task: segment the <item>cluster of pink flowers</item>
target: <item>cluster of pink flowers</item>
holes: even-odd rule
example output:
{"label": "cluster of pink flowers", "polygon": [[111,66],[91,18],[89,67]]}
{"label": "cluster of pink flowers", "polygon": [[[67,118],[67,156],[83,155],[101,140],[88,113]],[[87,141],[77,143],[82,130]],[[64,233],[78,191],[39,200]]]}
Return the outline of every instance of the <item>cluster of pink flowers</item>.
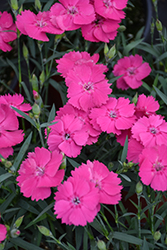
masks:
{"label": "cluster of pink flowers", "polygon": [[104,164],[97,161],[92,162],[88,160],[87,164],[83,164],[79,167],[72,171],[72,177],[70,177],[62,184],[58,187],[58,191],[55,195],[55,205],[54,207],[57,218],[62,218],[62,223],[70,224],[85,226],[88,222],[92,222],[100,209],[100,203],[107,204],[116,204],[120,201],[121,197],[121,192],[122,186],[118,185],[122,182],[114,172],[110,172]]}
{"label": "cluster of pink flowers", "polygon": [[0,150],[0,154],[5,158],[9,157],[8,156],[13,154],[13,149],[12,147],[22,142],[24,137],[23,131],[19,129],[19,122],[17,116],[21,116],[19,114],[14,111],[11,107],[12,106],[22,111],[29,111],[31,108],[30,104],[23,103],[24,99],[23,96],[16,94],[12,96],[9,93],[8,95],[0,96],[0,135],[1,139]]}
{"label": "cluster of pink flowers", "polygon": [[16,30],[16,26],[13,22],[13,19],[11,14],[5,11],[3,12],[4,13],[0,12],[0,49],[4,51],[4,52],[12,50],[12,48],[9,44],[9,42],[14,41],[17,37]]}
{"label": "cluster of pink flowers", "polygon": [[5,240],[7,232],[7,229],[5,225],[1,224],[0,225],[0,243],[4,240]]}
{"label": "cluster of pink flowers", "polygon": [[110,0],[93,0],[95,1],[85,0],[84,2],[81,0],[59,0],[59,3],[57,2],[51,7],[49,11],[41,12],[35,14],[29,10],[22,11],[20,15],[17,15],[16,25],[22,34],[30,36],[31,38],[43,41],[50,41],[45,33],[57,34],[61,34],[66,31],[75,30],[81,28],[82,34],[85,39],[94,42],[100,42],[98,41],[108,42],[116,37],[118,28],[122,18],[125,18],[125,13],[121,10],[127,6],[127,0],[116,0],[118,1]]}

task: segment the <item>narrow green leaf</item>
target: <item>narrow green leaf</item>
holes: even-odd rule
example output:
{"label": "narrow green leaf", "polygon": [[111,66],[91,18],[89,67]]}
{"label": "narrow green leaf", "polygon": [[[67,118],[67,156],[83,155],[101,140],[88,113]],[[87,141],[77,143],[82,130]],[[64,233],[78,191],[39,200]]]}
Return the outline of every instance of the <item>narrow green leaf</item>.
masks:
{"label": "narrow green leaf", "polygon": [[160,61],[162,61],[162,60],[167,58],[167,52],[164,52],[164,53],[160,55],[154,63],[155,64]]}
{"label": "narrow green leaf", "polygon": [[131,179],[127,176],[125,174],[121,174],[119,175],[127,181],[127,182],[131,182]]}
{"label": "narrow green leaf", "polygon": [[21,199],[20,198],[18,205],[22,208],[33,213],[38,215],[39,213],[40,212],[36,209],[29,203]]}
{"label": "narrow green leaf", "polygon": [[127,45],[126,45],[124,49],[123,54],[127,56],[130,50],[131,50],[141,43],[143,40],[143,38],[136,41],[133,41]]}
{"label": "narrow green leaf", "polygon": [[45,214],[43,214],[39,217],[38,215],[38,219],[35,219],[28,224],[24,229],[26,229],[35,224],[45,219],[46,219],[47,215]]}
{"label": "narrow green leaf", "polygon": [[42,250],[44,249],[37,246],[26,241],[25,241],[19,237],[17,238],[10,238],[9,241],[13,243],[13,244],[22,248],[26,250]]}
{"label": "narrow green leaf", "polygon": [[44,11],[48,11],[52,5],[54,1],[55,0],[51,0],[47,1],[47,2],[44,7],[43,10]]}
{"label": "narrow green leaf", "polygon": [[64,105],[67,101],[67,99],[65,95],[62,91],[60,84],[55,81],[56,80],[50,79],[49,78],[49,83],[58,91],[61,97],[63,103]]}
{"label": "narrow green leaf", "polygon": [[74,160],[68,157],[67,158],[67,159],[71,165],[75,168],[77,168],[81,165],[78,163]]}
{"label": "narrow green leaf", "polygon": [[163,93],[156,87],[154,85],[154,88],[156,92],[159,96],[164,102],[167,106],[167,96]]}
{"label": "narrow green leaf", "polygon": [[113,238],[117,239],[118,240],[127,242],[131,244],[140,245],[142,245],[143,241],[140,239],[136,237],[125,233],[119,232],[113,232],[112,237]]}
{"label": "narrow green leaf", "polygon": [[6,173],[2,175],[0,175],[0,183],[4,181],[5,180],[6,180],[12,176],[14,176],[10,173]]}
{"label": "narrow green leaf", "polygon": [[53,121],[55,117],[56,112],[55,105],[56,104],[53,104],[52,108],[49,114],[48,121],[49,122]]}
{"label": "narrow green leaf", "polygon": [[30,94],[30,93],[25,83],[23,82],[21,82],[21,84],[23,87],[25,93],[27,97],[27,100],[32,104],[33,104]]}
{"label": "narrow green leaf", "polygon": [[0,213],[3,214],[3,213],[6,209],[12,202],[12,201],[16,195],[16,193],[11,193],[13,194],[10,194],[8,198],[4,201],[0,207]]}
{"label": "narrow green leaf", "polygon": [[12,61],[7,58],[8,59],[6,59],[8,64],[12,67],[18,79],[19,74],[18,73],[18,72],[17,68]]}
{"label": "narrow green leaf", "polygon": [[142,250],[149,250],[149,247],[145,237],[144,236],[143,245],[141,249]]}
{"label": "narrow green leaf", "polygon": [[79,226],[75,228],[75,236],[76,246],[76,250],[79,250],[81,246],[83,238],[83,236],[84,228],[80,226]]}
{"label": "narrow green leaf", "polygon": [[54,123],[46,122],[48,123],[44,123],[40,125],[41,128],[45,128],[49,126],[51,126],[57,123],[58,122],[52,122]]}
{"label": "narrow green leaf", "polygon": [[128,146],[128,136],[126,136],[126,138],[123,149],[121,157],[121,162],[125,162],[126,161]]}
{"label": "narrow green leaf", "polygon": [[33,119],[32,119],[26,114],[20,110],[12,106],[10,107],[23,117],[29,122],[36,128],[37,128],[35,123]]}
{"label": "narrow green leaf", "polygon": [[32,136],[32,132],[31,132],[23,144],[16,158],[15,159],[14,163],[12,167],[13,170],[16,171],[18,170],[16,169],[20,166],[19,165],[21,162],[28,148],[31,141]]}

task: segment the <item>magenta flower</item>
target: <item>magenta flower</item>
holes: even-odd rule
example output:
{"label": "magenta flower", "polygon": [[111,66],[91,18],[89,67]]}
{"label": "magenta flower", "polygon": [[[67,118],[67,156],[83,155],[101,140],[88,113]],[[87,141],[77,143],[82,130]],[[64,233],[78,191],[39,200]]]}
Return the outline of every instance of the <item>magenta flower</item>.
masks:
{"label": "magenta flower", "polygon": [[99,190],[99,203],[110,204],[118,204],[118,203],[121,199],[121,192],[122,186],[118,185],[122,182],[121,181],[117,174],[113,172],[110,172],[106,166],[102,163],[98,162],[100,161],[95,160],[92,162],[88,160],[86,164],[82,163],[82,165],[74,170],[73,172],[72,170],[72,175],[75,179],[77,175],[91,182],[95,183],[96,188]]}
{"label": "magenta flower", "polygon": [[147,98],[144,94],[140,94],[142,95],[139,95],[136,107],[135,108],[135,114],[137,118],[144,117],[142,116],[147,116],[147,117],[153,114],[155,114],[155,113],[159,108],[160,106],[157,100],[156,102],[155,99],[153,96],[148,96]]}
{"label": "magenta flower", "polygon": [[116,98],[110,97],[108,102],[100,107],[101,108],[93,108],[90,112],[90,118],[92,119],[92,123],[95,127],[96,129],[96,124],[100,125],[101,130],[108,133],[113,133],[118,135],[121,134],[121,130],[125,130],[131,128],[131,127],[134,123],[136,118],[134,115],[134,104],[128,104],[130,103],[129,99],[124,99],[126,98],[121,97],[117,100]]}
{"label": "magenta flower", "polygon": [[[90,56],[90,54],[84,51],[85,52],[78,52],[80,51],[74,52],[76,51],[69,51],[71,52],[67,53],[61,58],[57,60],[56,59],[56,63],[58,63],[57,68],[58,72],[62,74],[63,77],[67,77],[69,70],[73,69],[73,67],[77,65],[81,65],[85,63],[88,64],[96,64],[99,59],[99,54],[95,54],[92,56]],[[105,67],[105,65],[101,64],[101,66]],[[106,71],[108,70],[106,66]],[[105,73],[105,70],[104,71]]]}
{"label": "magenta flower", "polygon": [[74,176],[76,177],[69,177],[67,181],[63,181],[65,182],[59,186],[58,187],[58,192],[55,193],[55,207],[54,205],[55,214],[57,214],[57,218],[61,218],[62,219],[62,223],[65,223],[70,225],[72,224],[77,226],[82,225],[80,226],[84,226],[88,223],[92,222],[100,209],[99,204],[99,195],[97,187],[96,189],[94,183],[90,182],[79,176]]}
{"label": "magenta flower", "polygon": [[152,115],[148,117],[144,116],[137,121],[132,128],[132,138],[134,138],[138,141],[144,145],[144,147],[152,147],[156,145],[159,145],[166,144],[167,140],[167,124],[161,115]]}
{"label": "magenta flower", "polygon": [[90,3],[89,5],[89,0],[79,0],[59,0],[60,3],[56,3],[51,7],[50,11],[50,15],[51,21],[53,25],[57,25],[63,30],[75,30],[81,27],[81,25],[88,24],[92,22],[95,18],[94,8]]}
{"label": "magenta flower", "polygon": [[137,54],[135,56],[131,55],[129,57],[125,57],[118,60],[117,64],[114,66],[113,73],[116,76],[121,76],[117,81],[117,88],[124,90],[127,90],[130,86],[130,88],[135,89],[141,86],[142,84],[142,79],[143,79],[149,75],[151,71],[151,69],[148,63],[143,63],[143,60],[141,56]]}
{"label": "magenta flower", "polygon": [[16,22],[17,28],[20,30],[22,34],[27,35],[32,38],[38,40],[45,41],[49,41],[48,37],[47,37],[46,33],[57,34],[61,34],[65,31],[52,25],[51,21],[50,23],[49,11],[47,12],[40,12],[36,15],[32,12],[30,10],[26,10],[21,12],[21,15],[17,15],[17,19]]}
{"label": "magenta flower", "polygon": [[144,148],[143,144],[135,139],[131,137],[128,142],[127,160],[129,161],[133,161],[134,163],[138,163],[139,161],[139,157],[142,152]]}
{"label": "magenta flower", "polygon": [[16,39],[17,37],[16,30],[16,26],[13,22],[13,19],[11,14],[5,11],[3,12],[4,13],[0,12],[0,49],[4,51],[4,52],[12,50],[12,48],[8,43]]}
{"label": "magenta flower", "polygon": [[64,171],[63,169],[59,170],[59,168],[62,162],[62,154],[60,154],[57,150],[52,153],[48,150],[44,148],[35,147],[35,152],[29,153],[28,154],[28,158],[23,161],[18,172],[19,172],[19,175],[16,180],[17,180],[22,192],[25,197],[31,197],[32,200],[36,200],[37,202],[40,198],[42,200],[50,196],[51,192],[51,187],[55,187],[59,185],[63,179],[64,175]]}
{"label": "magenta flower", "polygon": [[104,17],[105,18],[107,18],[119,21],[125,17],[125,13],[121,10],[124,9],[126,7],[128,0],[94,0],[95,11],[100,15]]}
{"label": "magenta flower", "polygon": [[4,240],[5,240],[7,232],[7,229],[5,225],[1,224],[0,225],[0,243]]}
{"label": "magenta flower", "polygon": [[103,104],[107,102],[108,98],[108,93],[109,95],[112,91],[110,88],[110,84],[107,83],[109,82],[105,79],[105,75],[103,73],[103,67],[102,69],[98,66],[100,65],[95,65],[89,66],[91,65],[82,64],[84,65],[79,65],[75,66],[73,70],[70,70],[66,79],[66,83],[68,87],[69,85],[67,97],[70,98],[68,102],[75,107],[79,109],[83,110],[87,112],[90,109],[94,107],[99,107]]}
{"label": "magenta flower", "polygon": [[0,104],[0,135],[1,141],[0,148],[5,148],[14,146],[17,144],[18,144],[23,141],[23,137],[24,135],[22,130],[18,130],[19,126],[19,123],[17,118],[14,112],[9,106],[4,104]]}
{"label": "magenta flower", "polygon": [[163,191],[167,191],[167,156],[166,154],[167,150],[167,146],[165,145],[158,146],[159,146],[147,148],[143,150],[141,155],[139,157],[139,176],[141,177],[141,181],[146,185],[150,185],[154,190]]}
{"label": "magenta flower", "polygon": [[[24,112],[30,111],[32,108],[30,104],[24,103],[23,104],[24,100],[24,98],[21,94],[17,94],[17,93],[13,95],[13,96],[9,94],[8,95],[0,96],[0,104],[2,103],[8,105],[10,107],[12,106]],[[21,117],[21,115],[20,115],[15,111],[14,111],[17,116]]]}
{"label": "magenta flower", "polygon": [[0,153],[5,159],[8,158],[9,155],[13,155],[13,148],[11,147],[7,147],[5,148],[0,148]]}
{"label": "magenta flower", "polygon": [[109,43],[108,42],[111,40],[114,40],[117,34],[117,30],[119,26],[118,21],[107,19],[97,14],[95,20],[91,23],[87,25],[84,25],[81,27],[82,35],[86,41],[87,40],[93,42],[100,42],[100,41]]}
{"label": "magenta flower", "polygon": [[66,155],[70,157],[76,157],[80,154],[82,147],[82,146],[86,145],[86,144],[88,137],[88,133],[84,127],[83,128],[84,123],[81,119],[77,118],[74,114],[65,114],[67,115],[63,115],[60,119],[56,119],[53,121],[57,121],[57,123],[51,126],[51,131],[48,137],[48,138],[47,142],[51,151],[57,150],[61,151]]}

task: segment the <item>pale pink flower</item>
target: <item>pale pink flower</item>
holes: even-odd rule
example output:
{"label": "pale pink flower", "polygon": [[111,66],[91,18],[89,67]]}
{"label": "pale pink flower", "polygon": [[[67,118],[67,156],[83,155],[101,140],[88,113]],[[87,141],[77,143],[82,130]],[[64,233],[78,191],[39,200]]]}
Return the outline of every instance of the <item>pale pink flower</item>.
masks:
{"label": "pale pink flower", "polygon": [[84,123],[81,119],[77,118],[74,114],[65,114],[67,115],[63,115],[60,119],[54,118],[56,119],[52,122],[56,121],[57,123],[51,126],[50,125],[51,130],[50,134],[49,134],[47,142],[51,151],[57,150],[61,151],[66,155],[70,157],[76,157],[80,154],[82,147],[82,146],[86,145],[86,144],[88,137],[88,133],[84,127],[83,128]]}
{"label": "pale pink flower", "polygon": [[125,14],[122,10],[126,7],[128,0],[94,0],[94,4],[95,10],[97,13],[105,18],[113,19],[119,21],[125,17]]}
{"label": "pale pink flower", "polygon": [[117,174],[113,172],[110,172],[106,166],[102,163],[96,160],[92,162],[88,160],[86,164],[82,163],[82,165],[74,170],[73,172],[72,170],[72,176],[75,178],[77,175],[91,182],[95,183],[95,187],[99,190],[99,203],[110,204],[118,204],[118,203],[121,199],[121,192],[122,186],[118,185],[122,182],[121,181]]}
{"label": "pale pink flower", "polygon": [[[56,63],[58,63],[57,68],[58,72],[62,74],[63,77],[67,77],[69,70],[73,69],[73,67],[77,65],[81,65],[85,63],[89,64],[89,63],[94,65],[95,64],[96,64],[99,59],[99,54],[95,54],[92,56],[91,57],[89,53],[85,52],[87,51],[82,52],[76,51],[78,52],[73,51],[69,51],[71,52],[67,53],[61,58],[57,60],[56,59]],[[102,64],[99,65],[103,67],[104,67],[104,72],[108,70],[106,66]]]}
{"label": "pale pink flower", "polygon": [[160,146],[152,147],[144,149],[139,157],[139,176],[141,177],[141,181],[146,185],[150,185],[154,190],[163,191],[167,191],[167,147],[166,145],[162,145]]}
{"label": "pale pink flower", "polygon": [[91,23],[87,25],[84,25],[81,27],[82,35],[86,41],[87,40],[93,42],[100,42],[100,41],[109,43],[108,42],[111,40],[114,40],[117,34],[117,30],[119,26],[118,21],[113,20],[109,19],[105,19],[105,18],[97,14],[95,20]]}
{"label": "pale pink flower", "polygon": [[75,66],[73,70],[71,70],[66,78],[66,83],[68,87],[69,85],[67,97],[70,98],[68,101],[70,104],[79,109],[83,110],[87,112],[90,109],[94,107],[99,107],[103,104],[107,102],[108,98],[108,93],[109,95],[112,91],[110,87],[110,84],[108,84],[108,80],[105,79],[105,75],[103,73],[103,69],[101,69],[98,65],[94,65],[90,66],[91,65],[82,64],[84,65],[79,65]]}
{"label": "pale pink flower", "polygon": [[89,115],[92,120],[92,124],[96,126],[97,123],[100,126],[101,130],[108,133],[113,133],[118,135],[121,134],[121,130],[126,130],[130,128],[134,123],[136,118],[134,115],[134,104],[130,104],[130,100],[125,98],[121,97],[117,100],[116,98],[110,97],[107,103],[103,105],[99,108],[94,108],[90,111],[90,115]]}
{"label": "pale pink flower", "polygon": [[89,221],[89,223],[93,222],[93,221],[99,210],[99,195],[97,187],[96,189],[94,183],[90,182],[79,176],[74,176],[76,177],[69,177],[67,181],[64,181],[64,183],[58,186],[58,192],[55,193],[55,207],[54,205],[55,214],[57,214],[57,218],[61,218],[62,219],[62,223],[65,223],[69,225],[74,224],[72,225],[80,226],[78,225],[85,226]]}
{"label": "pale pink flower", "polygon": [[56,3],[51,7],[50,11],[50,15],[51,21],[53,25],[57,25],[63,30],[75,30],[81,27],[81,25],[87,24],[92,22],[95,18],[94,8],[90,3],[89,5],[89,0],[59,0],[60,3]]}
{"label": "pale pink flower", "polygon": [[9,155],[13,155],[13,148],[11,147],[7,147],[5,148],[0,148],[0,153],[5,159],[8,158]]}
{"label": "pale pink flower", "polygon": [[51,192],[51,187],[55,187],[59,185],[63,179],[64,175],[64,170],[59,168],[62,162],[62,154],[60,154],[57,150],[52,153],[48,150],[44,148],[35,147],[35,152],[29,152],[28,154],[28,158],[23,161],[18,172],[20,174],[19,175],[16,180],[18,181],[18,185],[20,186],[21,191],[25,197],[31,197],[32,200],[36,200],[37,202],[40,198],[42,200],[50,196]]}
{"label": "pale pink flower", "polygon": [[155,99],[153,96],[149,96],[147,97],[143,94],[142,94],[138,96],[137,104],[135,108],[135,114],[137,118],[139,118],[145,116],[149,116],[153,114],[155,114],[155,113],[159,108],[160,106],[157,100],[156,102]]}
{"label": "pale pink flower", "polygon": [[5,148],[14,146],[17,144],[18,144],[23,141],[23,137],[24,135],[22,130],[18,130],[19,126],[19,123],[17,118],[14,112],[8,105],[4,104],[0,104],[0,133],[1,141],[0,148]]}
{"label": "pale pink flower", "polygon": [[[8,95],[0,96],[0,104],[2,103],[8,105],[10,107],[12,106],[20,110],[21,111],[26,112],[31,110],[32,109],[31,105],[27,103],[23,103],[24,101],[24,97],[20,94],[15,93],[13,96],[9,94]],[[17,116],[21,117],[20,113],[19,115],[16,111],[14,111]]]}
{"label": "pale pink flower", "polygon": [[167,140],[167,124],[161,115],[152,115],[148,117],[144,116],[137,121],[132,128],[132,138],[134,138],[138,141],[144,145],[144,147],[152,147],[156,145],[159,145],[166,144]]}
{"label": "pale pink flower", "polygon": [[61,34],[65,31],[52,25],[51,21],[50,23],[49,11],[45,12],[39,12],[37,15],[32,12],[29,10],[24,10],[26,11],[21,11],[21,15],[17,15],[16,19],[17,17],[16,23],[17,27],[21,32],[22,34],[27,35],[32,38],[38,40],[45,41],[49,41],[49,39],[46,34],[46,33],[57,34]]}
{"label": "pale pink flower", "polygon": [[12,50],[12,48],[8,43],[16,39],[17,37],[16,30],[16,26],[13,22],[13,19],[11,14],[5,11],[3,12],[4,13],[0,12],[0,49],[4,51],[4,52]]}
{"label": "pale pink flower", "polygon": [[7,232],[7,229],[5,225],[1,224],[0,225],[0,243],[4,240],[5,240]]}
{"label": "pale pink flower", "polygon": [[137,54],[135,56],[131,55],[129,57],[125,57],[118,60],[117,64],[114,65],[114,67],[113,72],[114,76],[121,76],[117,81],[117,88],[124,90],[127,90],[130,86],[130,88],[135,89],[141,86],[142,84],[142,79],[143,79],[149,75],[151,71],[151,69],[148,63],[144,62],[143,64],[143,57]]}
{"label": "pale pink flower", "polygon": [[138,163],[139,161],[139,157],[142,152],[144,148],[143,144],[135,139],[134,138],[130,138],[128,142],[127,160],[130,161],[135,162],[133,163]]}

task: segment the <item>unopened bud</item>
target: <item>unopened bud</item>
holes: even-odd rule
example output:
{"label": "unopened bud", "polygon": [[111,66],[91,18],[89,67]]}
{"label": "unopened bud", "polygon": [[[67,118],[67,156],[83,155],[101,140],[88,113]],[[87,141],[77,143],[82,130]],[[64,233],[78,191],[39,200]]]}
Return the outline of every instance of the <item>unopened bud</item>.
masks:
{"label": "unopened bud", "polygon": [[101,250],[107,250],[105,242],[101,240],[98,240],[97,245],[98,249]]}
{"label": "unopened bud", "polygon": [[65,33],[61,34],[57,34],[55,37],[55,43],[56,43],[62,39],[64,36],[65,38]]}
{"label": "unopened bud", "polygon": [[127,28],[123,25],[119,25],[121,26],[117,29],[119,32],[124,32],[126,29]]}
{"label": "unopened bud", "polygon": [[156,231],[154,234],[154,240],[157,241],[161,238],[161,234],[160,231]]}
{"label": "unopened bud", "polygon": [[165,243],[167,246],[167,236],[165,239]]}
{"label": "unopened bud", "polygon": [[42,7],[40,1],[41,0],[35,0],[35,7],[41,11]]}
{"label": "unopened bud", "polygon": [[25,44],[23,42],[23,55],[26,61],[28,60],[29,53],[27,48]]}
{"label": "unopened bud", "polygon": [[34,91],[38,92],[38,80],[35,74],[33,74],[31,81],[33,90],[36,90]]}
{"label": "unopened bud", "polygon": [[11,230],[10,233],[11,237],[13,238],[17,238],[20,234],[20,230],[19,230],[16,228],[15,228]]}
{"label": "unopened bud", "polygon": [[8,161],[5,162],[5,166],[7,169],[11,168],[12,164],[12,162]]}
{"label": "unopened bud", "polygon": [[60,169],[65,169],[67,164],[66,155],[65,157],[64,153],[62,153],[63,155],[63,160],[60,166]]}
{"label": "unopened bud", "polygon": [[45,79],[45,74],[43,70],[39,77],[40,81],[40,85],[43,86]]}
{"label": "unopened bud", "polygon": [[109,51],[109,49],[107,43],[105,43],[104,48],[104,54],[106,57]]}
{"label": "unopened bud", "polygon": [[11,0],[11,8],[16,11],[18,10],[18,4],[17,0]]}
{"label": "unopened bud", "polygon": [[23,220],[24,216],[24,215],[20,217],[15,221],[15,222],[14,224],[15,228],[19,228]]}
{"label": "unopened bud", "polygon": [[136,185],[136,192],[138,195],[142,193],[143,189],[143,186],[141,182],[139,181]]}
{"label": "unopened bud", "polygon": [[48,236],[52,236],[52,234],[50,230],[43,226],[37,226],[39,230],[43,235]]}
{"label": "unopened bud", "polygon": [[132,104],[133,102],[136,106],[138,99],[138,93],[136,93],[132,100]]}
{"label": "unopened bud", "polygon": [[35,103],[32,108],[32,113],[33,111],[34,116],[38,116],[38,118],[41,112],[41,110],[38,104]]}
{"label": "unopened bud", "polygon": [[162,25],[161,21],[157,19],[156,22],[156,27],[159,32],[163,31],[162,30]]}

